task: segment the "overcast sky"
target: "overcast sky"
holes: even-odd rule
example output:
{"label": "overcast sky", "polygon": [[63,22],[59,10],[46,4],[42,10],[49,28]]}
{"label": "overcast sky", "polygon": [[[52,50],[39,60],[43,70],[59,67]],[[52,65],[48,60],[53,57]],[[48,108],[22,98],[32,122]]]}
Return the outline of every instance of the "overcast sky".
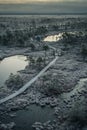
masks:
{"label": "overcast sky", "polygon": [[0,0],[0,13],[87,13],[87,0]]}
{"label": "overcast sky", "polygon": [[0,3],[28,3],[32,2],[30,3],[35,2],[68,2],[66,1],[70,2],[74,1],[75,2],[82,2],[87,1],[87,0],[0,0]]}

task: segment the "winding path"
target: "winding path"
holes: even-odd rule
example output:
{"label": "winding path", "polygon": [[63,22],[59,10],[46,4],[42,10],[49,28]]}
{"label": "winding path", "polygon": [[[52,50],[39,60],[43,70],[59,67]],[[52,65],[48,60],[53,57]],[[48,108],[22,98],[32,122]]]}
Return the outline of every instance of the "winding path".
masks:
{"label": "winding path", "polygon": [[31,86],[31,84],[35,82],[39,77],[43,75],[43,73],[49,69],[56,61],[58,58],[58,56],[56,56],[55,59],[54,59],[43,69],[38,73],[40,74],[38,74],[27,83],[21,88],[19,90],[12,94],[0,100],[0,104],[4,103],[9,100],[21,94],[22,93]]}

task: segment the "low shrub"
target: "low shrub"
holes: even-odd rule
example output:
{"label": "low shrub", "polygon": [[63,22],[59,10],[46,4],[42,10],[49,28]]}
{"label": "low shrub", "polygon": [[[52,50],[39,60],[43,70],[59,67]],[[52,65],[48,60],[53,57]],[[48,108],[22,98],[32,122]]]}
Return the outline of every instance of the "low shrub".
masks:
{"label": "low shrub", "polygon": [[5,83],[8,88],[13,89],[17,89],[23,86],[23,84],[24,84],[22,79],[20,75],[15,75],[11,73],[8,80],[7,79]]}

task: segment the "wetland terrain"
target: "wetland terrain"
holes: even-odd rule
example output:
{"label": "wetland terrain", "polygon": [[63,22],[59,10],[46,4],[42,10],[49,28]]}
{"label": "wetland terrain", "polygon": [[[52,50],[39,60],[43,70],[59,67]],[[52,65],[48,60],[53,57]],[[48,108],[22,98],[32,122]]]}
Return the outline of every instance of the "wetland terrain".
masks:
{"label": "wetland terrain", "polygon": [[[86,15],[56,16],[23,16],[6,16],[2,15],[4,16],[0,16],[0,130],[61,130],[87,130],[87,17]],[[6,98],[11,95],[19,92],[24,85],[25,87],[27,83],[31,81],[37,76],[37,79],[29,85],[26,90],[22,92],[13,98],[9,100],[2,102]]]}

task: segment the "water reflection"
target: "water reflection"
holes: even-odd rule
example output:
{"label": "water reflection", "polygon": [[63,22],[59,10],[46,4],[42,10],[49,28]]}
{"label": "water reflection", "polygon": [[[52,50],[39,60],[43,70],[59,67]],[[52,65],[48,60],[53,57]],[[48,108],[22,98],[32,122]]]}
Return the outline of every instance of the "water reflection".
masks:
{"label": "water reflection", "polygon": [[47,36],[44,40],[44,41],[51,42],[56,42],[62,39],[62,33],[57,34],[59,35],[55,35]]}
{"label": "water reflection", "polygon": [[19,55],[15,55],[17,56],[12,56],[4,59],[1,61],[0,62],[0,85],[1,87],[7,78],[8,80],[8,78],[10,74],[11,73],[16,74],[17,72],[18,71],[24,69],[25,67],[28,63],[29,62],[25,60],[27,60],[27,57],[25,56]]}

